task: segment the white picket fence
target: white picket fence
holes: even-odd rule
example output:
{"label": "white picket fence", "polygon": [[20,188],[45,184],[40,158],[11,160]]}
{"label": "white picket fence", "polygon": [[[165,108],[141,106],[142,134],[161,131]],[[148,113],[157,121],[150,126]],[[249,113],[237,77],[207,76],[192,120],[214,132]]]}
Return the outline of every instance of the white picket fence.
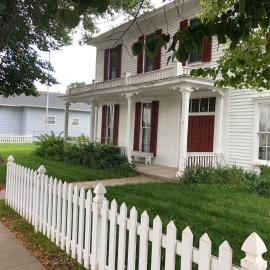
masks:
{"label": "white picket fence", "polygon": [[10,133],[12,134],[0,134],[0,143],[33,143],[33,134],[14,134]]}
{"label": "white picket fence", "polygon": [[243,244],[242,249],[246,255],[241,261],[241,267],[232,265],[232,250],[227,241],[220,245],[218,258],[211,254],[211,241],[206,233],[200,239],[198,248],[193,247],[193,234],[188,226],[182,233],[182,240],[177,240],[177,230],[175,224],[171,221],[166,228],[166,234],[162,234],[162,223],[158,215],[153,221],[153,228],[149,224],[150,220],[146,210],[142,214],[139,223],[137,210],[134,206],[129,212],[124,202],[120,207],[120,212],[115,199],[110,203],[105,197],[106,190],[101,183],[94,189],[94,198],[90,189],[86,192],[83,188],[79,190],[71,184],[67,184],[47,176],[44,166],[40,166],[37,171],[31,170],[15,163],[11,155],[8,160],[6,188],[6,203],[34,225],[36,231],[41,232],[69,254],[86,268],[93,270],[135,270],[158,269],[173,270],[177,269],[186,270],[192,270],[192,263],[196,264],[199,270],[267,270],[267,263],[262,256],[267,250],[263,241],[256,233],[252,233]]}

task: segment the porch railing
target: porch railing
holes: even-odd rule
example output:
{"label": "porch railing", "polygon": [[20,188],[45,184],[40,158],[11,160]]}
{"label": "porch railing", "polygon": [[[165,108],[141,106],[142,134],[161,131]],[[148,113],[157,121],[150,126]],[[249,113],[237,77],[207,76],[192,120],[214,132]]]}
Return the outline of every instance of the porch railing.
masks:
{"label": "porch railing", "polygon": [[0,143],[33,143],[33,134],[15,134],[12,133],[8,134],[0,134]]}
{"label": "porch railing", "polygon": [[188,67],[183,67],[178,61],[172,65],[168,67],[158,70],[140,74],[134,75],[129,74],[131,73],[126,72],[122,78],[117,78],[117,79],[99,82],[93,80],[92,84],[90,84],[78,87],[68,89],[66,93],[70,95],[77,94],[94,90],[105,89],[124,86],[129,85],[134,85],[142,83],[151,82],[168,78],[178,76],[189,76],[192,69]]}
{"label": "porch railing", "polygon": [[217,167],[218,165],[222,165],[222,155],[215,153],[211,153],[205,152],[207,153],[198,152],[200,153],[188,153],[186,157],[186,167],[189,168],[198,166],[205,167]]}

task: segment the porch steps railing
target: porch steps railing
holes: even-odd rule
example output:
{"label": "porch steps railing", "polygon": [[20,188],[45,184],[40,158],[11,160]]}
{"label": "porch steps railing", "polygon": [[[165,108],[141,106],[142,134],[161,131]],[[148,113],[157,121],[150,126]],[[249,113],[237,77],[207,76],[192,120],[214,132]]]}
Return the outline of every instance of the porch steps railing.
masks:
{"label": "porch steps railing", "polygon": [[241,250],[245,252],[245,257],[241,260],[240,267],[232,264],[233,251],[228,242],[224,241],[219,247],[218,257],[212,255],[212,243],[206,232],[200,239],[198,248],[194,247],[193,233],[188,226],[183,230],[181,241],[177,239],[177,229],[173,221],[168,224],[164,233],[162,221],[157,215],[151,228],[149,214],[144,210],[138,222],[138,213],[135,207],[128,211],[126,204],[122,204],[119,209],[116,200],[109,202],[105,196],[106,190],[101,183],[95,188],[93,197],[91,190],[86,191],[77,187],[47,176],[44,166],[40,166],[37,171],[32,170],[15,163],[11,155],[8,159],[6,183],[6,203],[32,224],[37,232],[41,232],[68,254],[69,254],[87,269],[96,270],[138,270],[157,270],[161,269],[170,270],[193,270],[193,263],[201,270],[267,270],[267,262],[263,259],[263,255],[267,250],[263,241],[256,233],[252,233],[245,241]]}
{"label": "porch steps railing", "polygon": [[199,166],[204,167],[216,167],[219,165],[224,165],[224,160],[222,154],[212,153],[204,152],[206,153],[198,152],[199,153],[194,152],[192,153],[188,153],[186,157],[185,164],[187,168],[195,167]]}

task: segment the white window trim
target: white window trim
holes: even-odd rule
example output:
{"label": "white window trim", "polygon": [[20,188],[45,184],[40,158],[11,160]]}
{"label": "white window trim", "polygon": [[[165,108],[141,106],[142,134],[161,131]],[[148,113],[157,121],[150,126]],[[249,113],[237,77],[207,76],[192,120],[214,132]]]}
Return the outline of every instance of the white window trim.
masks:
{"label": "white window trim", "polygon": [[[71,125],[74,126],[78,126],[76,127],[80,126],[80,118],[76,117],[77,118],[72,118]],[[74,119],[75,120],[78,120],[78,125],[73,124]]]}
{"label": "white window trim", "polygon": [[56,116],[50,115],[48,115],[48,119],[50,117],[54,117],[55,121],[54,120],[54,124],[50,123],[47,123],[46,119],[47,121],[46,117],[46,115],[44,121],[45,125],[55,126],[56,124]]}
{"label": "white window trim", "polygon": [[252,150],[253,155],[253,159],[252,161],[255,166],[258,165],[263,165],[270,166],[270,161],[266,160],[260,160],[259,157],[259,130],[260,112],[260,105],[263,104],[270,104],[270,101],[269,96],[265,97],[254,97],[255,101],[255,106],[254,110],[255,114],[254,121],[254,128],[253,145],[253,152]]}

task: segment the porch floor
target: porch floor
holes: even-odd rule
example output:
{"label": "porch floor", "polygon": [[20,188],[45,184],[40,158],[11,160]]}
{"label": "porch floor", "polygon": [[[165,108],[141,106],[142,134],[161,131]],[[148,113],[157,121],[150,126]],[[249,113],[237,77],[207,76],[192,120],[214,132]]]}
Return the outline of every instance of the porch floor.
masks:
{"label": "porch floor", "polygon": [[151,178],[161,180],[175,180],[176,178],[176,174],[177,170],[176,168],[158,165],[153,164],[149,165],[146,165],[142,163],[135,163],[137,170],[141,175],[144,175]]}

